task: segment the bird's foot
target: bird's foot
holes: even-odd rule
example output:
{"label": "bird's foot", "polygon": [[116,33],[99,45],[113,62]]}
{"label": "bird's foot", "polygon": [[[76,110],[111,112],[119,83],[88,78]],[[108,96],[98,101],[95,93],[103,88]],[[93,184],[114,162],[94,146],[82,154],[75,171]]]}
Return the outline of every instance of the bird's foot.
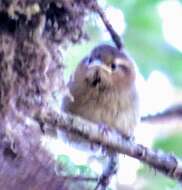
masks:
{"label": "bird's foot", "polygon": [[108,132],[112,131],[111,130],[107,125],[103,124],[99,124],[99,129],[101,133],[102,137],[103,135],[108,136]]}

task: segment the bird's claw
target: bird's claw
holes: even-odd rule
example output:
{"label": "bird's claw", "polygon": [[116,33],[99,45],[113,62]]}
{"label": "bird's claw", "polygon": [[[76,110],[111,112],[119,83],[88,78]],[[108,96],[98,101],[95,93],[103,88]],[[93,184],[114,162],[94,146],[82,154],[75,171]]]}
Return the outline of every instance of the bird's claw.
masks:
{"label": "bird's claw", "polygon": [[99,129],[101,133],[101,135],[103,135],[108,136],[108,132],[111,131],[109,127],[107,125],[103,124],[99,124]]}

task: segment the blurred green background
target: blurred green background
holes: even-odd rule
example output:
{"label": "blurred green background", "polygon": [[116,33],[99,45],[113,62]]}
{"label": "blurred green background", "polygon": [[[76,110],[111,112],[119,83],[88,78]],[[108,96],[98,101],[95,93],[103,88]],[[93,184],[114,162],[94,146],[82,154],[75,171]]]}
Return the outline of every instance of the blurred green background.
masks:
{"label": "blurred green background", "polygon": [[[174,88],[179,90],[181,93],[182,87],[182,12],[182,1],[172,0],[109,0],[99,0],[101,6],[106,10],[111,7],[116,13],[119,9],[123,15],[124,21],[121,19],[121,26],[120,30],[125,32],[121,36],[123,37],[125,46],[127,50],[136,62],[142,75],[143,75],[146,80],[147,78],[153,70],[158,70],[166,75]],[[71,74],[78,63],[92,48],[101,43],[112,43],[111,39],[108,37],[104,37],[106,32],[97,15],[93,14],[88,16],[86,21],[85,28],[89,35],[90,39],[89,41],[85,41],[78,45],[73,46],[71,45],[65,52],[65,57],[67,65],[66,69],[65,78],[68,79],[70,74]],[[138,177],[145,179],[145,182],[141,190],[177,190],[182,188],[176,182],[152,171],[147,167],[142,167],[138,173]],[[181,135],[178,131],[176,132],[170,133],[166,136],[162,138],[156,138],[153,143],[153,148],[162,149],[165,151],[174,153],[181,157],[182,155],[182,132]],[[113,20],[120,19],[117,16],[113,19],[108,13],[108,17],[113,25],[114,26]],[[160,96],[160,88],[157,95]]]}

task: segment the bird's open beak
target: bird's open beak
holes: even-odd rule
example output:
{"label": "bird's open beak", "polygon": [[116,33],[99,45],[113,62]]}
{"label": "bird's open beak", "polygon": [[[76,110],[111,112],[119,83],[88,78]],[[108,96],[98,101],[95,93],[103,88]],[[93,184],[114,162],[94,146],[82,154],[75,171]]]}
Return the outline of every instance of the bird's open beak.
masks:
{"label": "bird's open beak", "polygon": [[88,67],[91,68],[97,67],[105,71],[110,74],[112,73],[111,67],[110,69],[107,65],[103,64],[100,60],[94,60],[91,64],[90,63]]}

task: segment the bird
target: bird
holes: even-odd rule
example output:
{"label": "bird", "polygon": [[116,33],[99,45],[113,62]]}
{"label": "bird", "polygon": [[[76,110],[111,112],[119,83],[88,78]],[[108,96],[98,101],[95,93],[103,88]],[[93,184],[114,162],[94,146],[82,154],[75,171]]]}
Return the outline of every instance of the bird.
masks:
{"label": "bird", "polygon": [[136,85],[136,71],[135,64],[133,60],[124,50],[120,50],[110,45],[105,44],[101,44],[96,47],[79,63],[69,81],[67,85],[70,92],[72,98],[69,96],[65,96],[63,99],[62,110],[68,113],[74,114],[79,116],[92,122],[101,125],[99,126],[105,125],[109,128],[113,128],[124,137],[130,138],[134,138],[134,129],[139,119],[139,106],[138,95]]}
{"label": "bird", "polygon": [[[102,44],[94,48],[77,66],[67,85],[70,94],[63,98],[62,110],[68,113],[74,114],[97,124],[101,127],[104,132],[110,129],[115,129],[117,133],[128,139],[134,139],[134,129],[139,120],[139,100],[136,85],[136,68],[133,59],[126,53],[124,49],[120,50],[110,45]],[[108,162],[94,190],[102,189],[100,190],[105,190],[112,176],[117,172],[118,160],[118,154],[112,151],[107,152],[108,158]]]}

